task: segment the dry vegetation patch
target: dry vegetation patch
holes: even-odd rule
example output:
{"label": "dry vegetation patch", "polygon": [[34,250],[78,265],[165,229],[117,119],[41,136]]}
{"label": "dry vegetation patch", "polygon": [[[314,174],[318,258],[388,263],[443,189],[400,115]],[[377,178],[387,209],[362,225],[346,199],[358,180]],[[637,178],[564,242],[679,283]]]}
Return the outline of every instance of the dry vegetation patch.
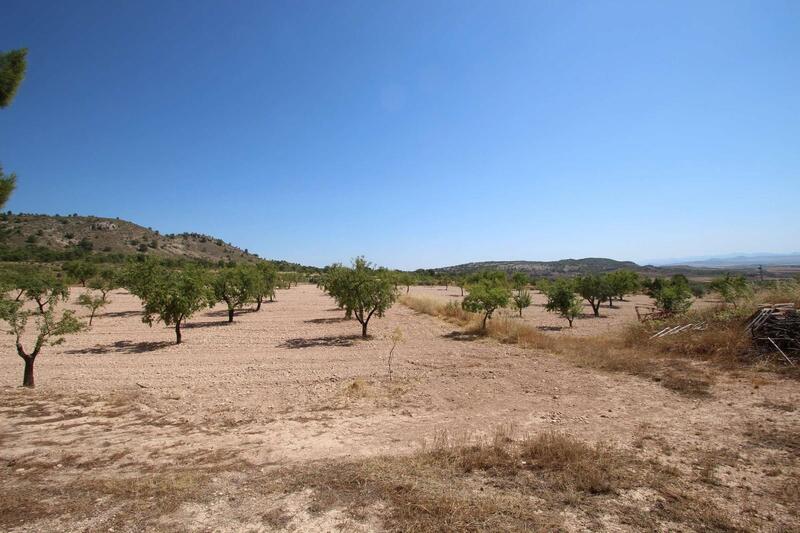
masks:
{"label": "dry vegetation patch", "polygon": [[314,514],[342,510],[356,520],[366,520],[365,508],[378,513],[387,531],[544,531],[587,527],[591,529],[627,525],[648,529],[677,527],[713,531],[736,531],[741,528],[723,503],[688,489],[678,471],[655,461],[645,461],[628,452],[607,443],[588,444],[565,433],[547,432],[517,440],[512,438],[507,430],[500,430],[493,438],[472,440],[465,436],[438,435],[430,446],[410,456],[383,456],[361,460],[301,466],[282,471],[277,486],[263,485],[260,490],[278,490],[298,493],[310,489],[314,492],[309,508]]}

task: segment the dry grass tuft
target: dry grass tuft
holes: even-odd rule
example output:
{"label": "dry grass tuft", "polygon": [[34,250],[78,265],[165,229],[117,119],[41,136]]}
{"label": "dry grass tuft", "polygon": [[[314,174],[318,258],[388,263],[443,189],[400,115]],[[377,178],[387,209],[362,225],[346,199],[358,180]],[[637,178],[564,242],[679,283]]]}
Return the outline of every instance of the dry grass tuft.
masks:
{"label": "dry grass tuft", "polygon": [[[436,434],[431,445],[410,456],[386,456],[348,461],[300,466],[283,471],[276,487],[265,480],[260,490],[273,494],[299,493],[311,489],[312,499],[308,511],[317,514],[339,509],[357,520],[365,518],[364,508],[378,514],[384,528],[390,531],[535,531],[564,529],[564,516],[577,516],[589,530],[625,525],[648,529],[666,529],[722,531],[737,531],[733,517],[715,500],[695,494],[682,485],[678,472],[655,461],[643,461],[627,452],[606,444],[590,444],[563,433],[549,432],[514,440],[512,429],[505,427],[489,437],[471,438],[467,435]],[[646,505],[629,505],[621,495],[636,490],[653,493]]]}

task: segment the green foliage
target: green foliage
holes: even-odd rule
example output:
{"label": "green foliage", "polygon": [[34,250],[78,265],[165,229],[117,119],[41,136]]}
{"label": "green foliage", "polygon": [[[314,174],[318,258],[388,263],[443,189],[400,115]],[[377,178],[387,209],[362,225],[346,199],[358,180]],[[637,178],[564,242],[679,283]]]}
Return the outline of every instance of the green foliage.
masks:
{"label": "green foliage", "polygon": [[354,317],[362,326],[362,336],[367,337],[368,323],[374,314],[381,318],[397,299],[397,292],[389,272],[385,269],[377,270],[363,257],[357,257],[350,268],[337,264],[331,265],[327,270],[320,283],[326,292],[335,299],[339,307],[345,310],[346,318]]}
{"label": "green foliage", "polygon": [[744,276],[738,275],[732,275],[727,272],[724,276],[716,278],[709,283],[709,289],[718,293],[725,302],[732,304],[736,307],[739,300],[752,294],[752,290]]}
{"label": "green foliage", "polygon": [[577,276],[574,281],[574,290],[591,305],[595,317],[599,317],[599,307],[602,302],[609,299],[613,294],[612,289],[605,276],[598,275]]}
{"label": "green foliage", "polygon": [[264,298],[269,298],[270,301],[274,301],[276,290],[279,285],[279,274],[277,270],[272,264],[265,262],[260,262],[256,264],[256,274],[257,280],[255,290],[255,299],[257,303],[256,310],[260,310],[262,302]]}
{"label": "green foliage", "polygon": [[104,268],[96,275],[88,281],[87,286],[94,290],[100,291],[103,297],[106,298],[107,294],[121,286],[120,276],[117,271],[110,268]]}
{"label": "green foliage", "polygon": [[37,304],[40,313],[44,313],[49,307],[61,300],[66,300],[69,296],[69,288],[65,282],[48,271],[32,271],[24,275],[17,278],[15,288],[20,290],[26,299],[33,301]]}
{"label": "green foliage", "polygon": [[512,285],[515,289],[520,290],[526,287],[530,284],[530,280],[527,274],[520,272],[516,272],[511,276],[511,281]]}
{"label": "green foliage", "polygon": [[605,276],[611,294],[622,301],[626,295],[636,293],[640,288],[641,283],[639,275],[635,272],[630,270],[619,270],[610,273]]}
{"label": "green foliage", "polygon": [[194,267],[189,267],[182,270],[167,270],[160,266],[146,275],[152,276],[152,281],[145,292],[141,295],[144,310],[143,321],[151,326],[155,322],[161,321],[168,326],[175,325],[176,344],[181,344],[181,324],[199,310],[203,308],[212,306],[215,301],[214,293],[210,285],[210,280],[207,271]]}
{"label": "green foliage", "polygon": [[520,318],[522,316],[522,310],[528,307],[532,304],[532,299],[530,294],[527,289],[519,289],[516,294],[513,295],[512,302],[512,307],[518,310]]}
{"label": "green foliage", "polygon": [[[507,306],[511,295],[511,291],[507,284],[505,276],[503,273],[484,273],[476,277],[474,282],[468,285],[469,294],[462,300],[462,308],[468,312],[483,313],[481,329],[485,331],[487,319],[490,319],[494,311],[498,308]],[[494,274],[500,274],[502,277],[497,276]]]}
{"label": "green foliage", "polygon": [[24,77],[27,64],[26,60],[27,52],[26,48],[14,50],[7,52],[0,52],[0,109],[9,106],[15,95],[18,88]]}
{"label": "green foliage", "polygon": [[[9,334],[15,337],[15,345],[19,356],[23,359],[25,366],[23,377],[23,387],[34,387],[34,361],[39,354],[43,346],[61,344],[65,335],[76,333],[84,328],[84,324],[77,319],[72,311],[64,311],[60,316],[56,316],[54,307],[59,298],[53,295],[50,300],[46,301],[45,310],[40,313],[24,309],[22,302],[10,300],[4,297],[0,298],[0,319],[6,322],[9,326]],[[23,344],[23,339],[29,337],[24,334],[32,317],[35,323],[34,343],[32,349],[26,350]]]}
{"label": "green foliage", "polygon": [[682,313],[688,310],[691,305],[692,295],[688,280],[684,275],[677,275],[668,280],[659,277],[648,284],[648,292],[655,301],[656,305],[659,309],[668,313]]}
{"label": "green foliage", "polygon": [[557,313],[563,318],[568,320],[570,329],[573,325],[573,320],[582,314],[582,307],[580,299],[574,292],[573,284],[566,280],[562,279],[552,283],[548,283],[546,287],[545,293],[547,300],[545,307],[548,311]]}
{"label": "green foliage", "polygon": [[8,200],[16,185],[16,173],[6,174],[3,171],[2,166],[0,166],[0,208],[2,208]]}
{"label": "green foliage", "polygon": [[97,274],[98,268],[95,264],[80,260],[67,262],[63,265],[63,269],[72,280],[79,282],[85,287],[88,280]]}
{"label": "green foliage", "polygon": [[79,295],[77,302],[78,304],[86,308],[90,311],[90,315],[88,325],[91,326],[95,315],[98,310],[109,303],[104,294],[97,296],[89,292]]}
{"label": "green foliage", "polygon": [[228,321],[233,323],[235,310],[240,309],[247,303],[255,300],[260,290],[261,283],[259,274],[255,268],[251,265],[240,264],[232,267],[226,267],[220,270],[214,277],[212,285],[216,301],[224,301],[228,309]]}

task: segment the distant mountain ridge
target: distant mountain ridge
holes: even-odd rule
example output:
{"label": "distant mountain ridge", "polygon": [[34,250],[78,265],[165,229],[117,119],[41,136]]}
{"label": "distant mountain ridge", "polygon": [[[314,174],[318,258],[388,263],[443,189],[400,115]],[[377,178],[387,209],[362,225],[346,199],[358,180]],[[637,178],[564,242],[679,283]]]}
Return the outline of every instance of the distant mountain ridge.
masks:
{"label": "distant mountain ridge", "polygon": [[663,266],[674,266],[683,265],[693,267],[720,268],[729,267],[756,267],[760,265],[767,266],[800,266],[800,252],[795,252],[785,254],[773,253],[734,254],[698,259],[678,259],[659,262]]}
{"label": "distant mountain ridge", "polygon": [[483,270],[497,270],[507,272],[522,272],[535,276],[568,275],[609,272],[622,269],[641,270],[646,268],[631,261],[622,261],[606,258],[583,258],[581,259],[565,259],[554,261],[494,261],[474,262],[434,269],[438,272],[451,273],[456,275],[473,273]]}

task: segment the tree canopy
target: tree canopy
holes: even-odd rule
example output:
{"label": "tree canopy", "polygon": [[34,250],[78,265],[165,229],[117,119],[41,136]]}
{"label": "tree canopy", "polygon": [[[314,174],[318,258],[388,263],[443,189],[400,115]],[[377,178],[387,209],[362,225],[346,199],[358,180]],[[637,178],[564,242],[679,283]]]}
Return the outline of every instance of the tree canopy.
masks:
{"label": "tree canopy", "polygon": [[511,291],[506,282],[505,276],[501,272],[502,278],[494,275],[487,275],[478,277],[476,281],[468,285],[468,295],[462,300],[462,308],[467,311],[483,314],[481,325],[482,330],[486,329],[487,320],[490,319],[494,311],[498,308],[507,306],[511,295]]}
{"label": "tree canopy", "polygon": [[321,286],[334,298],[339,306],[344,309],[347,317],[354,317],[362,326],[362,337],[367,337],[369,320],[375,315],[381,318],[397,299],[397,292],[392,279],[387,270],[383,269],[378,270],[363,257],[357,257],[350,268],[337,264],[331,265],[321,282]]}

